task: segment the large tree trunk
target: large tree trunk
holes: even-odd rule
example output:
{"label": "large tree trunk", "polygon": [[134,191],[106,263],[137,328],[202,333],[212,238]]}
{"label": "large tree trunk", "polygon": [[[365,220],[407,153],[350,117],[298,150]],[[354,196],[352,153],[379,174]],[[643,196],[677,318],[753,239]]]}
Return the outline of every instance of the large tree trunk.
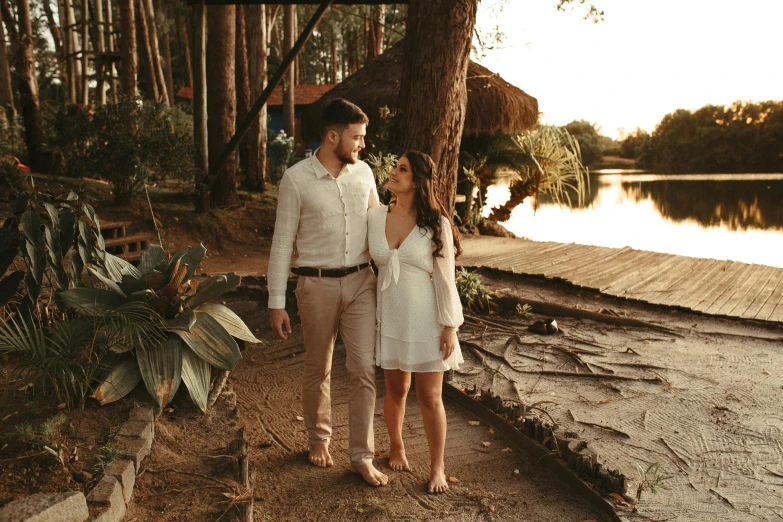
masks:
{"label": "large tree trunk", "polygon": [[[247,42],[245,15],[245,7],[237,4],[236,11],[236,41],[235,52],[236,74],[236,95],[237,99],[236,126],[244,119],[250,108],[250,85]],[[238,144],[240,173],[247,179],[250,160],[250,146],[248,136]]]}
{"label": "large tree trunk", "polygon": [[[96,23],[95,44],[98,54],[95,59],[94,65],[97,77],[97,91],[98,103],[105,106],[106,100],[106,95],[104,83],[105,81],[105,68],[109,61],[105,60],[104,54],[105,52],[104,23],[103,0],[95,0],[95,17]],[[44,4],[48,3],[48,0],[44,0]]]}
{"label": "large tree trunk", "polygon": [[[209,158],[212,163],[217,160],[223,147],[229,142],[233,134],[236,116],[235,70],[236,16],[236,9],[234,5],[210,5],[207,13],[209,42],[207,48],[207,62],[208,68],[207,81],[208,131]],[[210,183],[210,203],[213,208],[226,207],[238,203],[236,188],[236,162],[230,159]]]}
{"label": "large tree trunk", "polygon": [[[267,69],[266,65],[268,50],[266,12],[266,5],[250,5],[246,7],[247,15],[247,30],[250,76],[251,102],[256,101],[267,84]],[[266,158],[267,130],[267,112],[266,105],[264,105],[249,132],[247,139],[249,146],[249,156],[250,160],[246,174],[246,183],[249,189],[264,192],[265,188]]]}
{"label": "large tree trunk", "polygon": [[35,43],[33,35],[29,4],[28,0],[17,0],[17,11],[19,24],[17,48],[17,63],[16,70],[21,108],[25,130],[25,135],[30,167],[35,171],[40,169],[42,161],[40,156],[43,137],[39,101],[39,94],[33,50]]}
{"label": "large tree trunk", "polygon": [[[63,50],[62,35],[53,13],[50,2],[48,0],[42,2],[44,10],[52,37],[55,49],[55,53],[60,71],[60,79],[64,86],[66,73],[67,75]],[[3,37],[3,42],[6,42]]]}
{"label": "large tree trunk", "polygon": [[123,95],[134,99],[137,95],[137,75],[138,71],[136,31],[134,5],[134,0],[119,0],[119,10],[121,38],[119,44],[119,51],[121,59],[120,64],[119,79]]}
{"label": "large tree trunk", "polygon": [[[294,137],[295,128],[295,64],[292,64],[286,72],[283,81],[283,129],[289,137]],[[283,51],[282,55],[285,56],[293,47],[295,39],[295,5],[284,5],[284,34]]]}
{"label": "large tree trunk", "polygon": [[67,63],[69,86],[69,102],[76,103],[81,97],[81,89],[82,65],[75,55],[80,49],[80,47],[73,4],[73,0],[64,0],[64,6],[65,16],[68,28],[63,36],[67,42],[67,54],[74,55],[67,59]]}
{"label": "large tree trunk", "polygon": [[141,51],[143,64],[146,70],[146,75],[149,83],[150,93],[154,101],[160,101],[160,90],[156,78],[156,71],[154,63],[149,35],[148,23],[146,13],[145,0],[139,0],[136,4],[137,8],[139,27],[139,31],[141,35],[141,43],[139,47]]}
{"label": "large tree trunk", "polygon": [[154,73],[159,90],[159,96],[156,101],[169,105],[169,97],[167,85],[160,58],[159,42],[157,34],[157,30],[155,16],[155,12],[152,0],[144,0],[147,18],[147,22],[149,33],[149,39],[152,62],[154,69]]}
{"label": "large tree trunk", "polygon": [[449,215],[453,212],[460,146],[467,103],[466,77],[478,0],[411,0],[409,6],[399,98],[398,128],[395,134],[394,148],[401,153],[414,148],[430,154],[438,168],[435,179],[437,192]]}
{"label": "large tree trunk", "polygon": [[2,106],[4,114],[3,115],[8,121],[12,121],[15,115],[14,96],[6,43],[6,37],[2,19],[3,12],[0,12],[0,106]]}
{"label": "large tree trunk", "polygon": [[[106,0],[106,25],[104,29],[108,52],[113,53],[115,52],[115,43],[113,31],[114,30],[113,21],[113,10],[111,0]],[[108,60],[108,70],[113,101],[116,105],[118,101],[117,90],[118,86],[115,80],[115,64],[114,60]]]}

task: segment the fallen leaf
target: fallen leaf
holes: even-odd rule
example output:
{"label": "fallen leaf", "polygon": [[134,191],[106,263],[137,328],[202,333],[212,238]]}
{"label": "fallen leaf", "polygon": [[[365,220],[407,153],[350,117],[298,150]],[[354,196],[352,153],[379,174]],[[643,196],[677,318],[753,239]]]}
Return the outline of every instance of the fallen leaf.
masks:
{"label": "fallen leaf", "polygon": [[513,451],[512,448],[508,447],[505,448],[500,451],[503,452],[511,452]]}
{"label": "fallen leaf", "polygon": [[489,434],[495,434],[495,430],[494,429],[490,427],[489,430]]}
{"label": "fallen leaf", "polygon": [[767,371],[765,370],[764,369],[761,373],[765,375],[769,375],[771,374]]}
{"label": "fallen leaf", "polygon": [[33,384],[31,383],[29,383],[16,390],[18,391],[27,391],[25,390],[33,386]]}
{"label": "fallen leaf", "polygon": [[18,411],[9,414],[2,418],[3,423],[5,421],[9,418],[16,414],[18,414]]}
{"label": "fallen leaf", "polygon": [[509,495],[516,495],[519,493],[516,491],[512,491],[507,494]]}
{"label": "fallen leaf", "polygon": [[63,403],[58,404],[57,408],[62,410],[66,408],[66,403],[63,402]]}
{"label": "fallen leaf", "polygon": [[628,504],[622,496],[616,493],[609,493],[609,495],[617,505],[623,505],[627,506]]}
{"label": "fallen leaf", "polygon": [[490,447],[491,446],[491,442],[488,442],[485,441],[481,442],[482,446],[486,447]]}
{"label": "fallen leaf", "polygon": [[304,417],[300,416],[297,415],[296,418],[297,421],[304,421]]}
{"label": "fallen leaf", "polygon": [[512,472],[516,475],[519,475],[520,472],[519,469],[516,469]]}
{"label": "fallen leaf", "polygon": [[547,446],[545,445],[549,444],[547,443],[553,439],[549,436],[548,436],[544,438],[542,442],[542,445]]}
{"label": "fallen leaf", "polygon": [[598,402],[597,404],[605,404],[609,403],[613,401],[613,398],[607,398],[609,399],[605,399]]}
{"label": "fallen leaf", "polygon": [[468,421],[468,425],[473,426],[480,426],[480,422],[478,421]]}
{"label": "fallen leaf", "polygon": [[449,476],[447,480],[452,483],[458,483],[459,481],[456,477],[452,476]]}

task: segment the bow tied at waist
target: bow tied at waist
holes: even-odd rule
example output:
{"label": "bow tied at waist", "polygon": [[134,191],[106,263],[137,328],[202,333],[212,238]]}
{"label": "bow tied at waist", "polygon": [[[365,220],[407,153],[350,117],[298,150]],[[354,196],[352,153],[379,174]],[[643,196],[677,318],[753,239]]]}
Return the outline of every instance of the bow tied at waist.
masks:
{"label": "bow tied at waist", "polygon": [[388,262],[388,267],[381,285],[381,291],[386,290],[391,284],[393,278],[395,285],[399,281],[400,270],[399,249],[394,249],[390,251],[390,256]]}

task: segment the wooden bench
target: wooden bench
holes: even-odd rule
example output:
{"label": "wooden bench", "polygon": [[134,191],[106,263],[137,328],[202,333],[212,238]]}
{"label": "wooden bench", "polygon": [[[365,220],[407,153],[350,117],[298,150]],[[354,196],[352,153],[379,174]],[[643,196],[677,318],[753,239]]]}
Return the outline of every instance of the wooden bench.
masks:
{"label": "wooden bench", "polygon": [[140,233],[128,236],[121,236],[110,238],[105,238],[105,242],[106,252],[110,253],[131,262],[136,261],[140,258],[142,253],[149,248],[150,242],[155,239],[155,236],[149,233]]}
{"label": "wooden bench", "polygon": [[101,223],[101,233],[105,240],[126,236],[127,227],[133,223],[130,221],[118,221],[116,222],[111,222]]}

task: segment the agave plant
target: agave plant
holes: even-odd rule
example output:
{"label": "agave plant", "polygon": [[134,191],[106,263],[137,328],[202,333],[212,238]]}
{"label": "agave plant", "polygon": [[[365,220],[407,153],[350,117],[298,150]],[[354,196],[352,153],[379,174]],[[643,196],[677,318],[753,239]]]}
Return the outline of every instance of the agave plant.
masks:
{"label": "agave plant", "polygon": [[242,358],[236,339],[256,343],[260,342],[237,315],[227,307],[210,301],[236,288],[242,278],[233,273],[214,276],[197,285],[190,280],[207,252],[203,245],[188,247],[170,258],[161,246],[153,245],[141,256],[139,268],[120,260],[116,271],[93,266],[86,269],[105,285],[107,289],[89,288],[73,288],[57,294],[63,303],[83,316],[109,314],[130,303],[141,303],[147,307],[149,315],[162,317],[163,342],[147,342],[139,336],[111,349],[120,356],[102,378],[92,395],[103,405],[124,397],[142,380],[147,390],[161,408],[170,403],[183,380],[193,401],[202,411],[206,410],[212,367],[231,371]]}

